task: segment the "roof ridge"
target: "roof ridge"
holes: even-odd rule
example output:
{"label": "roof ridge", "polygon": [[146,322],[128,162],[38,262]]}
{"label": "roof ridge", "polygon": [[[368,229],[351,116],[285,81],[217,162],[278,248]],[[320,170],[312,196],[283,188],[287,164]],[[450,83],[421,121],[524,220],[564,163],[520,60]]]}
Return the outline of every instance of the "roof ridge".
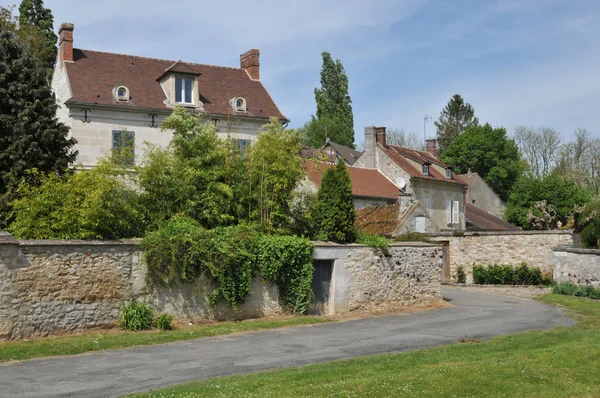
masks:
{"label": "roof ridge", "polygon": [[208,64],[204,64],[179,60],[177,61],[166,59],[158,58],[127,54],[110,52],[84,49],[80,48],[76,48],[73,50],[77,50],[97,53],[110,55],[114,55],[131,57],[135,58],[151,60],[167,62],[171,62],[175,63],[180,62],[184,64],[194,65],[199,66],[203,66],[219,68],[228,69],[239,70],[243,70],[240,68]]}

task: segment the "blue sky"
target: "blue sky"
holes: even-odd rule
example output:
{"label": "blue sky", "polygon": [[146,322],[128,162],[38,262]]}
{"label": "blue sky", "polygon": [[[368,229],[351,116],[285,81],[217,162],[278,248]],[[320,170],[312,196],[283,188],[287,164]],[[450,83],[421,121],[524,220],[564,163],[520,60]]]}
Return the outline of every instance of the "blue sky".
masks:
{"label": "blue sky", "polygon": [[[558,129],[569,140],[575,127],[585,127],[600,138],[600,2],[596,0],[376,0],[230,1],[225,2],[181,0],[171,2],[148,0],[143,2],[126,0],[46,0],[45,5],[53,10],[56,29],[62,21],[75,23],[74,47],[218,65],[239,66],[239,54],[251,48],[261,49],[261,79],[293,127],[302,125],[315,112],[314,89],[319,83],[322,51],[328,51],[343,62],[349,78],[355,120],[356,142],[363,141],[364,125],[378,125],[422,133],[425,114],[436,118],[452,94],[459,93],[474,106],[480,121],[507,128],[511,134],[515,125],[548,126]],[[431,134],[435,128],[431,120],[426,127]]]}

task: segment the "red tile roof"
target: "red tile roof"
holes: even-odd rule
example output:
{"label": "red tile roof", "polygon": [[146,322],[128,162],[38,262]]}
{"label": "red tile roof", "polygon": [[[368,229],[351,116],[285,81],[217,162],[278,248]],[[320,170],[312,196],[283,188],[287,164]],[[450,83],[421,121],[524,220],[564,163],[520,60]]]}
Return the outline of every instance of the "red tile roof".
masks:
{"label": "red tile roof", "polygon": [[[244,117],[264,118],[275,117],[283,120],[287,120],[278,108],[260,81],[250,79],[246,71],[240,68],[223,67],[133,56],[78,49],[74,49],[74,63],[65,63],[73,96],[69,101],[76,102],[120,106],[126,108],[146,108],[160,110],[171,110],[164,103],[166,96],[157,80],[170,68],[178,72],[197,74],[200,98],[207,113],[214,115],[232,115]],[[131,98],[129,102],[118,102],[113,97],[113,89],[120,84],[128,87]],[[238,96],[245,98],[247,103],[247,112],[237,112],[231,108],[229,101]]]}
{"label": "red tile roof", "polygon": [[[367,168],[347,166],[352,182],[352,191],[354,196],[372,197],[393,199],[397,199],[400,192],[399,188],[377,170]],[[335,167],[335,164],[324,162],[319,163],[312,161],[304,160],[303,164],[309,178],[314,184],[320,187],[323,174],[328,168]]]}
{"label": "red tile roof", "polygon": [[476,207],[467,203],[466,206],[466,211],[467,231],[519,231],[519,228]]}
{"label": "red tile roof", "polygon": [[409,159],[421,165],[428,164],[435,164],[445,169],[450,167],[426,151],[419,151],[407,148],[396,146],[378,144],[378,147],[389,157],[412,177],[416,177],[425,179],[441,181],[463,185],[465,185],[462,180],[461,181],[453,171],[450,179],[440,173],[433,167],[429,167],[429,175],[424,175],[422,169],[417,169],[409,160]]}
{"label": "red tile roof", "polygon": [[469,174],[461,174],[457,176],[467,185],[470,185],[477,174],[476,172],[472,172]]}

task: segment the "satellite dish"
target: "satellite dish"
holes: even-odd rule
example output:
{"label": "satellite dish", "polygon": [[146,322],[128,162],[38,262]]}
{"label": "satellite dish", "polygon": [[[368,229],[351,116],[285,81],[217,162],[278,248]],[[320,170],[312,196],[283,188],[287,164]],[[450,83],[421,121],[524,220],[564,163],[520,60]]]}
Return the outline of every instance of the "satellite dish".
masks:
{"label": "satellite dish", "polygon": [[397,182],[398,187],[402,190],[405,188],[406,184],[405,178],[403,177],[398,177]]}

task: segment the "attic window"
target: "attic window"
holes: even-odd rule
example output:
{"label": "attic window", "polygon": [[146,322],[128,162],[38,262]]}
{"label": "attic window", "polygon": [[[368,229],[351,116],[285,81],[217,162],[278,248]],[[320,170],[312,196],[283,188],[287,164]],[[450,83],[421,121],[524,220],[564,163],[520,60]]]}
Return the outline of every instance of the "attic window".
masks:
{"label": "attic window", "polygon": [[117,86],[115,90],[115,99],[118,101],[128,101],[129,99],[129,91],[127,87],[125,86]]}
{"label": "attic window", "polygon": [[191,78],[176,77],[175,82],[175,100],[177,103],[188,104],[193,104],[193,79]]}
{"label": "attic window", "polygon": [[247,110],[246,107],[246,100],[242,97],[237,97],[231,102],[233,102],[233,106],[236,111],[240,112],[244,112]]}
{"label": "attic window", "polygon": [[446,177],[447,179],[451,179],[452,177],[452,172],[450,168],[447,168],[446,171]]}
{"label": "attic window", "polygon": [[428,164],[424,164],[423,167],[423,174],[425,175],[429,175],[429,166]]}

